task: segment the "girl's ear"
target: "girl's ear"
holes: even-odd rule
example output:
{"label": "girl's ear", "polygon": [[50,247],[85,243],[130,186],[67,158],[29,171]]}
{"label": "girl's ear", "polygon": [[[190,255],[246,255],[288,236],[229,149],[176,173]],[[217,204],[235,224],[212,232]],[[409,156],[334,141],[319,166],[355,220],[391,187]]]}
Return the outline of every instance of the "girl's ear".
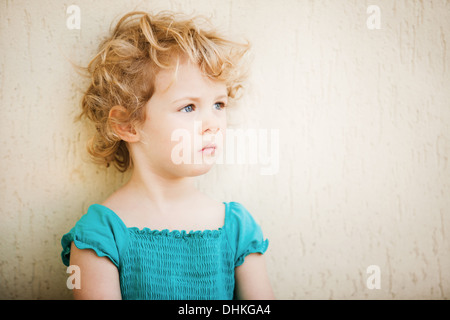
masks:
{"label": "girl's ear", "polygon": [[125,107],[119,106],[115,106],[110,109],[109,115],[109,121],[114,132],[123,140],[127,142],[135,142],[139,141],[139,134],[135,129],[128,121],[128,112]]}

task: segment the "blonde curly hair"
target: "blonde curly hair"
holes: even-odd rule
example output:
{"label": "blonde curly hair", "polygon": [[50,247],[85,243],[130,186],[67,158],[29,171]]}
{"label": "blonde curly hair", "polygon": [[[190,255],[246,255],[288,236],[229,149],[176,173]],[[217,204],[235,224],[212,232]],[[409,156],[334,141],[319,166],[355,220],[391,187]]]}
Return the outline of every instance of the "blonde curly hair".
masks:
{"label": "blonde curly hair", "polygon": [[126,117],[120,120],[121,124],[140,125],[145,119],[145,105],[153,95],[155,78],[161,69],[173,67],[174,59],[185,56],[198,65],[201,71],[210,78],[224,82],[227,87],[228,96],[233,100],[241,89],[247,74],[246,64],[243,58],[249,50],[249,44],[231,41],[223,37],[211,27],[206,19],[199,17],[194,18],[168,12],[151,15],[145,12],[130,12],[120,19],[108,38],[101,43],[97,54],[90,62],[85,70],[91,78],[91,82],[82,99],[80,118],[85,117],[92,121],[95,126],[95,134],[88,142],[88,150],[94,161],[109,166],[112,162],[122,173],[132,166],[132,162],[127,145],[114,131],[111,123],[119,121],[109,117],[111,108],[118,105],[124,107],[127,111]]}

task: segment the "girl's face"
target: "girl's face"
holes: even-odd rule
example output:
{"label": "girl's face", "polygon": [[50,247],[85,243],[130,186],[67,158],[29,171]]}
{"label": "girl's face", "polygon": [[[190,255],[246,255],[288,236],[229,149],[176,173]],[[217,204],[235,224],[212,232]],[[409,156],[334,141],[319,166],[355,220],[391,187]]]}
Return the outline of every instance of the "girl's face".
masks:
{"label": "girl's face", "polygon": [[136,152],[132,155],[141,159],[134,159],[135,164],[146,165],[167,177],[181,177],[201,175],[209,171],[218,155],[222,151],[226,125],[226,115],[225,108],[228,102],[227,89],[224,83],[215,81],[202,74],[199,67],[187,60],[181,60],[177,70],[161,70],[156,77],[154,94],[146,105],[146,118],[140,130],[140,140]]}

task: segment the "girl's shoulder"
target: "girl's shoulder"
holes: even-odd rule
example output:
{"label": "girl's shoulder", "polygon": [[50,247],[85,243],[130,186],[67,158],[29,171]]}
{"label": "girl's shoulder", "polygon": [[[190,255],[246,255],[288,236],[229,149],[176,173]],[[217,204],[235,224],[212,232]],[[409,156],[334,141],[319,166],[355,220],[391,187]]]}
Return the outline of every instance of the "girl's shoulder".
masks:
{"label": "girl's shoulder", "polygon": [[253,229],[259,227],[258,223],[256,221],[250,212],[241,203],[232,201],[233,202],[224,202],[226,208],[225,211],[226,212],[225,223],[227,227],[235,231],[245,231],[248,229]]}
{"label": "girl's shoulder", "polygon": [[263,254],[267,250],[269,242],[268,240],[264,238],[262,230],[260,226],[246,208],[240,202],[231,202],[225,203],[226,207],[226,217],[225,230],[229,239],[229,242],[232,248],[235,252],[235,265],[236,267],[242,264],[246,256],[252,253],[259,253]]}
{"label": "girl's shoulder", "polygon": [[86,213],[78,220],[73,228],[67,233],[62,236],[61,243],[63,250],[61,254],[63,263],[68,266],[70,261],[70,249],[72,241],[78,249],[93,249],[99,257],[106,256],[117,266],[119,265],[119,258],[120,252],[125,249],[128,241],[128,233],[126,227],[118,216],[111,209],[99,204],[93,204],[88,209]]}

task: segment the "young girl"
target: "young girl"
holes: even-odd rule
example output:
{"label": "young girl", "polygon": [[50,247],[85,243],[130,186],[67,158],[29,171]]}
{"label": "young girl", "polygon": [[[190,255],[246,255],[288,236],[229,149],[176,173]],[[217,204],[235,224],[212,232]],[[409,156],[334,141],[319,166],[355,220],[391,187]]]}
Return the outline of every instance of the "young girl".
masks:
{"label": "young girl", "polygon": [[[267,274],[263,254],[269,246],[258,224],[241,204],[234,202],[224,203],[216,201],[195,189],[194,177],[208,172],[223,145],[222,140],[226,127],[226,109],[240,88],[244,77],[241,58],[249,47],[225,39],[214,31],[200,28],[200,19],[190,19],[167,13],[151,16],[143,12],[133,12],[124,16],[113,30],[112,35],[101,44],[99,52],[88,66],[92,81],[82,100],[82,114],[95,124],[96,132],[89,145],[89,151],[95,159],[108,165],[112,162],[120,171],[133,170],[130,180],[101,204],[93,204],[71,230],[62,237],[62,260],[66,266],[77,265],[80,269],[81,288],[74,290],[74,298],[81,299],[272,299],[273,295]],[[174,132],[182,132],[186,141],[199,141],[181,145],[174,137]]]}

